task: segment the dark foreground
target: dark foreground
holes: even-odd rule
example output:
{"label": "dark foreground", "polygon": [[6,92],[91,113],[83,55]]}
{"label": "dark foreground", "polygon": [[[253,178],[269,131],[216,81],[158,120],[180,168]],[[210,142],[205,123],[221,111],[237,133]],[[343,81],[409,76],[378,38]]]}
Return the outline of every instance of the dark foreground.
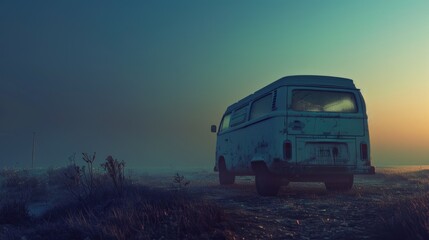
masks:
{"label": "dark foreground", "polygon": [[15,175],[3,171],[1,176],[0,239],[200,239],[429,239],[429,170],[416,169],[412,172],[405,172],[400,169],[379,169],[376,175],[364,176],[356,176],[353,190],[346,192],[328,192],[322,183],[292,183],[283,187],[277,197],[259,197],[255,190],[253,177],[238,177],[235,185],[219,186],[216,173],[204,171],[184,171],[174,177],[174,173],[134,175],[120,186],[111,184],[110,179],[104,175],[98,176],[91,194],[87,194],[85,185],[72,185],[61,177],[65,174],[51,171],[47,178]]}
{"label": "dark foreground", "polygon": [[429,198],[427,194],[429,190],[429,170],[416,170],[412,172],[404,172],[399,169],[381,169],[376,175],[359,175],[355,177],[355,183],[353,189],[347,192],[328,192],[322,183],[292,183],[283,187],[277,197],[261,197],[257,195],[253,177],[245,177],[237,178],[236,184],[228,186],[220,186],[217,182],[217,175],[210,173],[197,173],[189,174],[192,179],[192,186],[189,191],[218,204],[224,209],[234,224],[234,231],[236,239],[408,239],[429,239],[429,227],[424,225],[429,223]]}

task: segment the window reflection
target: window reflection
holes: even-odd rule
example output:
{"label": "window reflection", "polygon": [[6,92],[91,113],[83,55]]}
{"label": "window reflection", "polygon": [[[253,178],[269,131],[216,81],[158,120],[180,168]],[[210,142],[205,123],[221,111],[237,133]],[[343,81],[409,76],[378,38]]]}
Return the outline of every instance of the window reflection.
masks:
{"label": "window reflection", "polygon": [[223,131],[229,128],[230,122],[230,116],[232,115],[228,114],[224,116],[220,127],[220,131]]}
{"label": "window reflection", "polygon": [[294,90],[292,96],[292,109],[296,111],[321,112],[335,112],[352,113],[357,112],[357,107],[355,98],[353,93],[347,92],[324,91],[310,90]]}
{"label": "window reflection", "polygon": [[270,95],[265,96],[254,102],[253,103],[251,107],[250,119],[253,119],[264,115],[267,113],[272,111],[272,94],[268,94]]}

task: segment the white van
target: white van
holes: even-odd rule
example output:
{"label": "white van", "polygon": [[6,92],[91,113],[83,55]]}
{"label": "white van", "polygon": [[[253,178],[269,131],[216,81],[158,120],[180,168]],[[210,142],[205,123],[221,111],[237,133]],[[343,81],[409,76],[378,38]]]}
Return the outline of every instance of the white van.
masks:
{"label": "white van", "polygon": [[217,133],[215,171],[219,171],[219,180],[221,185],[234,183],[235,176],[254,175],[257,191],[262,196],[272,196],[277,194],[281,185],[286,184],[290,181],[299,181],[324,182],[327,190],[350,190],[353,184],[354,174],[375,174],[375,168],[371,166],[369,133],[365,103],[361,93],[355,86],[352,80],[338,77],[301,75],[284,77],[274,82],[228,107],[223,116],[218,131],[213,124],[211,131]]}

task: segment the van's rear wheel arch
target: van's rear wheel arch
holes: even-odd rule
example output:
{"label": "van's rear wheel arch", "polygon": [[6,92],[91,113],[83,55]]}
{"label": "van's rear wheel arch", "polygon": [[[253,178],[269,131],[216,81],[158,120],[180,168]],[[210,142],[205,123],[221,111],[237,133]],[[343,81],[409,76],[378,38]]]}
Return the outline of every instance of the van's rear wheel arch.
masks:
{"label": "van's rear wheel arch", "polygon": [[235,175],[227,169],[225,160],[223,156],[221,156],[218,161],[219,179],[219,183],[222,185],[226,185],[233,184],[235,181]]}
{"label": "van's rear wheel arch", "polygon": [[281,184],[281,178],[273,173],[269,171],[268,167],[264,161],[253,161],[251,167],[252,165],[252,169],[255,174],[255,181],[256,189],[259,195],[264,196],[276,196],[280,188]]}

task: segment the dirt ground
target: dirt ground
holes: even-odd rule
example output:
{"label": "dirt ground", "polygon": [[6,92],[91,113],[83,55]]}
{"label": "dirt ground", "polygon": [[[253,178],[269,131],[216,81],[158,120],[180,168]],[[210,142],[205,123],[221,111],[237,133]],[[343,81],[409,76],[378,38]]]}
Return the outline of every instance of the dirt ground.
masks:
{"label": "dirt ground", "polygon": [[[235,184],[226,186],[219,185],[217,172],[203,170],[186,170],[176,172],[185,177],[185,181],[190,181],[189,185],[183,186],[183,190],[198,198],[202,198],[221,207],[225,213],[225,229],[231,229],[230,239],[366,239],[393,239],[387,226],[393,215],[389,207],[401,200],[411,197],[429,193],[429,169],[414,168],[410,169],[402,168],[378,168],[375,175],[356,175],[352,190],[345,192],[328,192],[323,183],[298,183],[294,182],[282,187],[277,197],[262,197],[257,194],[254,182],[254,177],[249,176],[236,178]],[[172,189],[176,170],[167,172],[131,173],[129,177],[139,184],[160,188]],[[48,198],[48,195],[38,201],[34,201],[29,204],[30,214],[37,217],[70,197],[64,190]]]}
{"label": "dirt ground", "polygon": [[[386,239],[386,222],[391,214],[383,207],[400,199],[413,196],[429,190],[427,181],[429,174],[428,170],[421,170],[417,172],[408,172],[397,168],[395,169],[377,169],[377,175],[355,175],[355,182],[352,190],[345,192],[328,192],[323,183],[292,183],[282,187],[277,197],[262,197],[257,194],[254,184],[254,177],[237,177],[235,185],[225,186],[219,185],[217,173],[201,171],[181,173],[191,182],[188,191],[220,205],[226,212],[235,227],[234,231],[237,239]],[[146,176],[144,181],[152,185],[168,187],[169,183],[168,178],[162,178]]]}

